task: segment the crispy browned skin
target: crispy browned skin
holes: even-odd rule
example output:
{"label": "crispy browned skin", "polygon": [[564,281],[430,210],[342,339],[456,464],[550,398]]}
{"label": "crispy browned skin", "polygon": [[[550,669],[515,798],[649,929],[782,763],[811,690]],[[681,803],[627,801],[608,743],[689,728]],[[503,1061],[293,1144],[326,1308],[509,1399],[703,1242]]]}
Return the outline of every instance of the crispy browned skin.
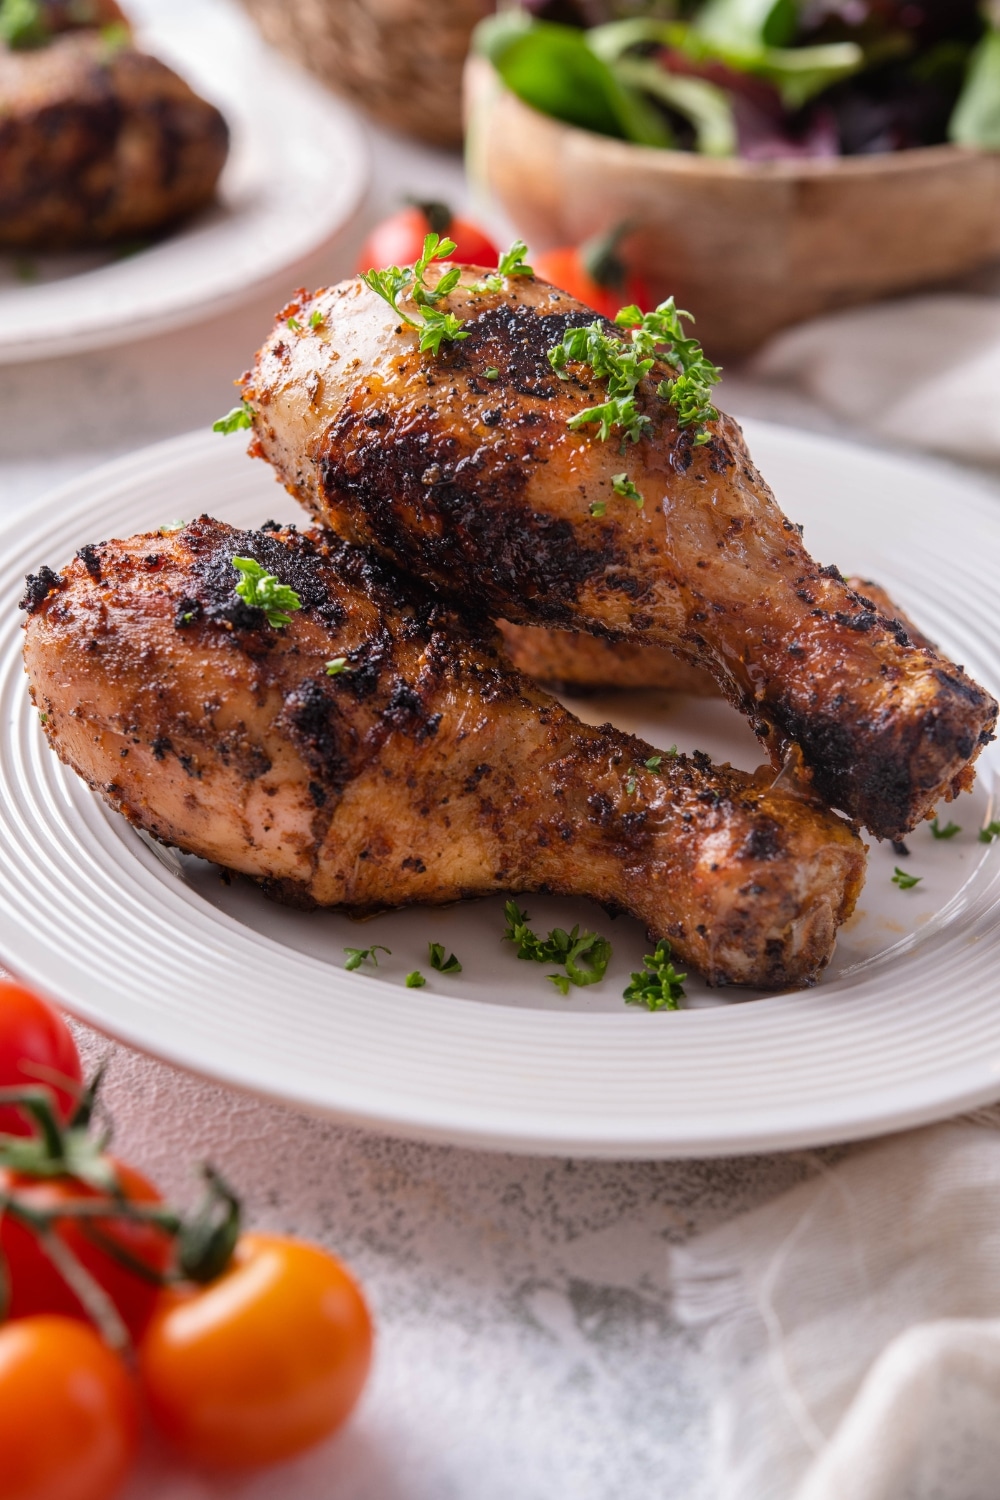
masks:
{"label": "crispy browned skin", "polygon": [[50,249],[96,244],[159,233],[210,202],[228,153],[228,128],[221,114],[159,60],[127,45],[112,42],[97,29],[63,31],[45,45],[21,51],[0,47],[0,245],[25,249]]}
{"label": "crispy browned skin", "polygon": [[[709,673],[664,647],[644,646],[579,632],[520,625],[498,620],[506,652],[518,670],[556,690],[569,693],[646,688],[700,696],[717,696],[720,690],[717,680]],[[862,597],[862,602],[889,619],[896,619],[916,646],[936,649],[931,642],[894,603],[888,593],[874,582],[853,575],[847,579],[848,586]]]}
{"label": "crispy browned skin", "polygon": [[[492,643],[364,552],[324,532],[240,532],[204,517],[177,535],[154,534],[85,548],[60,576],[44,569],[28,582],[25,657],[33,693],[55,751],[132,822],[165,841],[253,877],[284,899],[363,912],[415,902],[443,902],[500,891],[547,891],[588,896],[633,914],[713,982],[781,986],[808,981],[829,958],[839,923],[850,913],[864,876],[864,846],[846,823],[822,808],[729,767],[713,768],[705,756],[665,758],[660,775],[643,767],[654,748],[611,727],[586,727],[508,665]],[[305,606],[279,631],[234,594],[233,555],[252,556],[298,592]],[[346,656],[350,670],[329,677],[324,663]]]}
{"label": "crispy browned skin", "polygon": [[[375,546],[398,565],[470,608],[521,624],[558,626],[671,649],[712,673],[729,699],[745,713],[777,766],[797,742],[818,793],[881,837],[899,837],[971,781],[970,764],[993,731],[997,704],[955,665],[910,643],[904,631],[865,604],[835,570],[814,563],[751,462],[736,422],[722,415],[702,447],[655,393],[655,381],[671,371],[656,367],[637,394],[652,425],[636,445],[569,430],[566,420],[607,393],[582,365],[564,382],[552,372],[546,354],[569,326],[592,321],[592,312],[544,283],[512,278],[501,293],[476,294],[463,284],[449,297],[448,308],[465,321],[466,340],[444,345],[440,358],[418,353],[416,336],[358,279],[286,308],[243,388],[255,415],[256,446],[298,498],[348,539]],[[612,491],[611,476],[625,468],[646,499],[642,510]],[[597,500],[607,504],[603,517],[588,513]],[[302,331],[287,328],[293,313]]]}

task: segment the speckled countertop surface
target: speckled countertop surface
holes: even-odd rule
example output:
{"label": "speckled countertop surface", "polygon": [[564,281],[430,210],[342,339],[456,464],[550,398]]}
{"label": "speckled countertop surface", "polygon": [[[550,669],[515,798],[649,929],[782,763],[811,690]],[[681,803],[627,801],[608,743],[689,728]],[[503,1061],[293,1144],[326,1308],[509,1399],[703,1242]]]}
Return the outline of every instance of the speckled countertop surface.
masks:
{"label": "speckled countertop surface", "polygon": [[[116,1123],[118,1150],[154,1177],[169,1196],[191,1197],[193,1164],[210,1156],[243,1192],[252,1223],[317,1239],[350,1261],[367,1285],[380,1329],[374,1378],[356,1418],[342,1437],[296,1464],[246,1479],[213,1480],[176,1469],[157,1454],[126,1492],[132,1500],[550,1500],[709,1500],[707,1398],[698,1346],[669,1317],[664,1247],[779,1192],[811,1168],[806,1155],[706,1162],[626,1164],[519,1158],[410,1144],[347,1129],[189,1077],[78,1027],[86,1061],[110,1060],[106,1097]],[[232,382],[271,323],[270,301],[159,339],[46,363],[0,368],[0,519],[38,504],[47,489],[117,454],[208,422],[229,404]],[[373,190],[360,220],[303,278],[317,285],[348,272],[363,230],[407,192],[464,201],[460,159],[375,134]],[[832,424],[804,399],[730,381],[728,400],[736,409],[829,429]]]}

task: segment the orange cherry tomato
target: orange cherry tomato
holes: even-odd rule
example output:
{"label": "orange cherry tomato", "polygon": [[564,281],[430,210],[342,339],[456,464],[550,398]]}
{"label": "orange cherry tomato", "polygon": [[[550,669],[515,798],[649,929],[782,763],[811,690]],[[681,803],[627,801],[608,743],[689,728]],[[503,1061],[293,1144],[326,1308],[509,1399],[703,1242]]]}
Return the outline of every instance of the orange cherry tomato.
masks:
{"label": "orange cherry tomato", "polygon": [[455,241],[456,247],[450,258],[456,262],[492,268],[498,265],[498,252],[492,241],[472,222],[452,214],[446,205],[429,203],[424,205],[412,205],[398,211],[373,229],[358,253],[356,268],[358,272],[385,268],[391,265],[410,266],[420,257],[426,235],[433,230]]}
{"label": "orange cherry tomato", "polygon": [[211,1466],[231,1467],[267,1463],[290,1457],[333,1433],[347,1419],[365,1384],[371,1358],[372,1328],[368,1310],[357,1283],[338,1260],[316,1247],[279,1236],[249,1234],[240,1238],[231,1267],[206,1288],[168,1299],[158,1311],[139,1350],[140,1379],[152,1417],[164,1436],[190,1459]]}
{"label": "orange cherry tomato", "polygon": [[[157,1273],[166,1269],[171,1257],[171,1239],[154,1225],[136,1223],[111,1216],[92,1221],[65,1218],[54,1221],[55,1232],[112,1299],[134,1340],[142,1336],[161,1294],[162,1289],[115,1258],[115,1249]],[[31,1228],[8,1211],[0,1215],[0,1256],[6,1262],[9,1287],[8,1316],[12,1319],[32,1317],[43,1312],[89,1321],[82,1305],[45,1252]],[[69,1200],[94,1198],[94,1190],[69,1178],[37,1179],[0,1168],[0,1193],[14,1193],[31,1208],[54,1209]],[[115,1161],[120,1189],[126,1198],[138,1203],[156,1203],[161,1200],[155,1188],[137,1170]],[[110,1243],[110,1250],[101,1245],[100,1238]]]}
{"label": "orange cherry tomato", "polygon": [[[82,1088],[81,1064],[71,1033],[59,1014],[36,994],[12,982],[0,980],[0,1088],[21,1088],[42,1084],[54,1089],[59,1115],[66,1121],[73,1113]],[[34,1132],[27,1116],[14,1106],[0,1106],[0,1133],[27,1135]]]}
{"label": "orange cherry tomato", "polygon": [[623,306],[635,304],[643,311],[650,311],[655,305],[650,290],[642,279],[626,272],[613,257],[613,249],[607,253],[607,258],[602,261],[599,252],[608,245],[606,240],[590,246],[558,248],[532,255],[530,260],[537,278],[559,288],[611,321]]}
{"label": "orange cherry tomato", "polygon": [[43,1316],[0,1326],[0,1500],[109,1500],[117,1491],[134,1458],[138,1440],[138,1403],[131,1381],[122,1362],[106,1348],[93,1330],[75,1321],[55,1316]]}

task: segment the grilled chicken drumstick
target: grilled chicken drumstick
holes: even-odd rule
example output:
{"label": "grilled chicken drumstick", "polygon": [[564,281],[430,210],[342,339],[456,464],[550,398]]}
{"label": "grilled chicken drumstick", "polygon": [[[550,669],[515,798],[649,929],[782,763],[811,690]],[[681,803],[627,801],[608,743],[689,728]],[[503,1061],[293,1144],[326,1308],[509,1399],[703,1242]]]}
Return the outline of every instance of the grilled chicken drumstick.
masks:
{"label": "grilled chicken drumstick", "polygon": [[[492,643],[363,550],[320,530],[243,532],[204,517],[179,533],[146,535],[85,548],[59,576],[46,568],[28,580],[25,658],[33,695],[56,753],[136,825],[171,844],[257,879],[272,893],[299,904],[341,907],[355,912],[497,892],[546,891],[589,896],[634,915],[712,982],[781,987],[810,980],[829,958],[839,924],[850,913],[864,876],[864,846],[848,825],[824,808],[703,757],[663,756],[659,771],[645,768],[654,748],[613,728],[585,726],[507,664]],[[302,604],[280,623],[236,595],[233,557],[249,558],[294,590]]]}
{"label": "grilled chicken drumstick", "polygon": [[[699,696],[717,696],[720,690],[715,677],[666,648],[639,645],[580,632],[512,624],[502,619],[498,622],[506,653],[518,670],[558,691],[574,693],[622,689],[656,689]],[[895,604],[888,593],[873,581],[854,576],[846,580],[849,587],[861,597],[862,603],[889,619],[898,621],[916,647],[937,648]]]}
{"label": "grilled chicken drumstick", "polygon": [[[569,361],[559,379],[547,356],[569,329],[593,322],[591,311],[544,283],[509,276],[499,291],[472,291],[469,285],[488,273],[467,269],[443,306],[463,322],[464,339],[441,343],[439,355],[418,350],[418,334],[359,279],[287,307],[243,387],[255,428],[254,450],[269,460],[292,493],[349,540],[375,546],[396,564],[462,604],[513,622],[569,628],[672,649],[713,674],[730,700],[745,712],[776,766],[797,742],[818,794],[881,837],[900,838],[943,799],[972,784],[971,762],[992,733],[997,704],[958,668],[932,651],[915,649],[902,629],[866,605],[835,570],[814,563],[749,459],[738,425],[725,415],[709,422],[703,446],[656,387],[677,372],[660,363],[635,388],[637,408],[650,424],[635,443],[616,430],[602,443],[594,426],[572,431],[567,421],[607,398],[608,388],[585,363]],[[612,485],[622,469],[645,502],[641,509]]]}

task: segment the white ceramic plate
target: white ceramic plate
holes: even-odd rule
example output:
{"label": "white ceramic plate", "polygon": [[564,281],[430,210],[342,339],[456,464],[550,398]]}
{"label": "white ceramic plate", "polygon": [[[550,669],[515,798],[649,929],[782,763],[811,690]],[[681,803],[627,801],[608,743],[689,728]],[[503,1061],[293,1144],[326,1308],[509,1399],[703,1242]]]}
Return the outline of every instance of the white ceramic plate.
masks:
{"label": "white ceramic plate", "polygon": [[129,0],[128,9],[138,27],[140,43],[172,66],[227,115],[233,144],[216,204],[162,242],[118,260],[103,252],[53,256],[0,254],[0,364],[40,359],[131,341],[215,315],[254,296],[294,285],[294,269],[334,238],[356,209],[368,178],[368,144],[350,111],[303,73],[291,69],[261,43],[242,13],[223,0]]}
{"label": "white ceramic plate", "polygon": [[[653,1014],[623,1005],[622,990],[648,945],[637,924],[581,901],[524,898],[536,926],[587,924],[613,938],[614,957],[602,984],[561,999],[537,965],[519,962],[504,941],[501,899],[387,915],[362,925],[332,913],[302,914],[270,903],[249,883],[222,884],[215,868],[146,843],[50,754],[27,698],[15,604],[24,571],[62,564],[82,544],[207,511],[241,526],[297,514],[265,465],[245,459],[240,439],[198,434],[133,455],[65,487],[40,507],[45,518],[16,521],[0,537],[0,957],[77,1014],[131,1044],[230,1083],[399,1134],[527,1151],[635,1157],[707,1154],[795,1146],[863,1135],[928,1120],[1000,1095],[1000,844],[979,843],[976,831],[995,814],[991,799],[1000,759],[992,746],[982,758],[978,789],[946,810],[963,832],[941,843],[924,826],[910,837],[908,859],[876,845],[860,910],[840,939],[834,962],[816,989],[774,996],[715,993],[690,980],[685,1011]],[[747,428],[755,457],[817,556],[881,580],[920,623],[994,692],[1000,687],[995,572],[1000,550],[1000,502],[950,472],[755,423]],[[750,768],[762,758],[743,721],[722,703],[630,693],[577,705],[588,718],[611,718],[664,747],[701,748]],[[346,973],[343,948],[377,943],[393,950],[375,973]],[[426,962],[429,939],[456,950],[465,968],[455,979],[434,975]],[[897,862],[923,878],[908,892],[890,883]],[[417,966],[429,977],[425,989],[405,989],[403,976]]]}

